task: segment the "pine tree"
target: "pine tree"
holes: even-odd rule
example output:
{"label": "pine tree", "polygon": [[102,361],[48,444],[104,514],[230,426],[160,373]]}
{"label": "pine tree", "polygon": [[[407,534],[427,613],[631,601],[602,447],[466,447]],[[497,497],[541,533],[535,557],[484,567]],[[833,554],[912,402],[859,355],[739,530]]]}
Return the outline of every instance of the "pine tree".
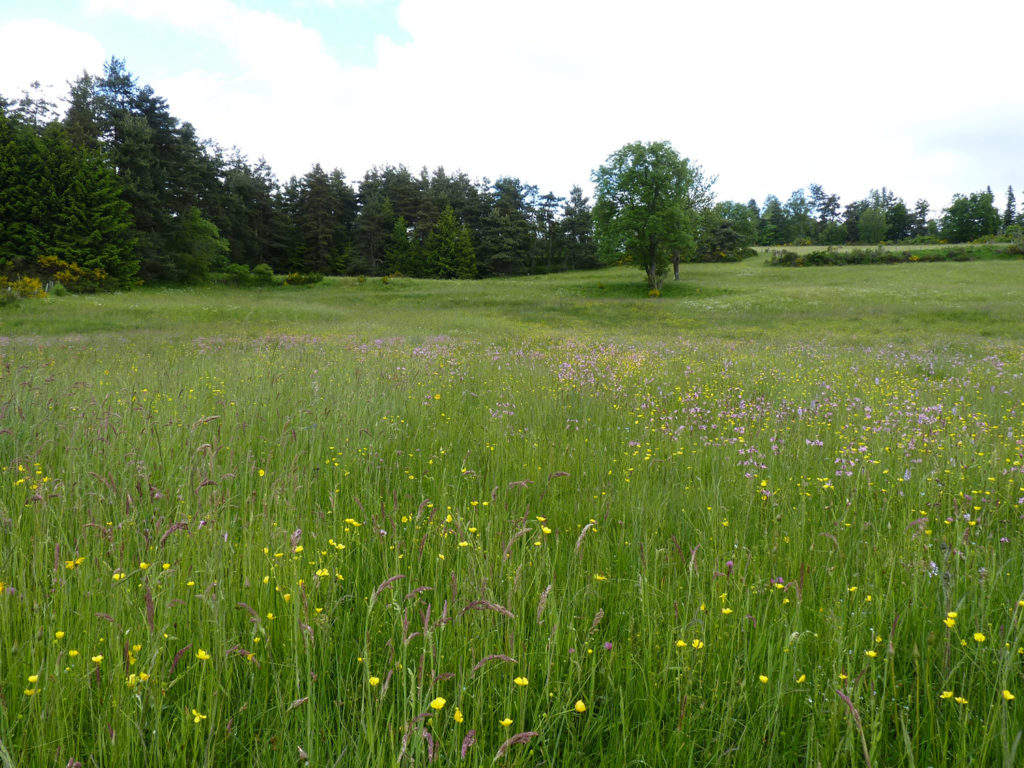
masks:
{"label": "pine tree", "polygon": [[395,220],[389,240],[385,250],[386,259],[392,271],[406,276],[415,277],[423,276],[422,264],[417,242],[410,236],[409,227],[404,216],[399,215]]}
{"label": "pine tree", "polygon": [[1016,204],[1014,192],[1012,185],[1007,188],[1006,197],[1006,207],[1003,215],[1002,228],[1004,232],[1017,221],[1017,217]]}

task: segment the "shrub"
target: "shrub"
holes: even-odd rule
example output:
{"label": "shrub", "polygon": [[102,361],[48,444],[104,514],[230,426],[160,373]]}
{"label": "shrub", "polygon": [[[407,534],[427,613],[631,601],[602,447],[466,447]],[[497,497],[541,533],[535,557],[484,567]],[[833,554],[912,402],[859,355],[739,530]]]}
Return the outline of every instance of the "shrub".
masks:
{"label": "shrub", "polygon": [[318,283],[323,280],[323,275],[317,272],[302,273],[294,272],[288,275],[283,282],[288,285],[305,285]]}
{"label": "shrub", "polygon": [[84,293],[92,293],[106,287],[110,287],[110,280],[108,274],[102,269],[97,268],[89,269],[74,262],[70,262],[55,256],[40,256],[37,261],[38,269],[46,276],[62,284],[69,292]]}
{"label": "shrub", "polygon": [[256,285],[263,286],[275,285],[273,269],[267,263],[261,263],[252,269],[252,278]]}
{"label": "shrub", "polygon": [[245,286],[253,282],[253,275],[248,265],[231,263],[225,266],[223,270],[224,280],[228,285]]}
{"label": "shrub", "polygon": [[30,277],[22,277],[13,281],[0,275],[0,306],[12,304],[23,298],[45,298],[47,295],[42,283],[38,278]]}

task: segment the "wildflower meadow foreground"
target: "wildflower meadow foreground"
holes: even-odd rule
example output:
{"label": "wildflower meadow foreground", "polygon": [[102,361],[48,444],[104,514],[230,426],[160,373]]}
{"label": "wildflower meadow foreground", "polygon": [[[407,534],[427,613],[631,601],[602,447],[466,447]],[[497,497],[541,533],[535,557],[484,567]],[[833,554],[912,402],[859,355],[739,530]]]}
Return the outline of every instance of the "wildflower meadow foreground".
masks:
{"label": "wildflower meadow foreground", "polygon": [[8,338],[0,349],[0,765],[7,766],[780,765],[1018,765],[1024,728],[1024,350],[1003,341],[901,343],[772,336],[768,339],[509,333],[393,334],[172,333]]}

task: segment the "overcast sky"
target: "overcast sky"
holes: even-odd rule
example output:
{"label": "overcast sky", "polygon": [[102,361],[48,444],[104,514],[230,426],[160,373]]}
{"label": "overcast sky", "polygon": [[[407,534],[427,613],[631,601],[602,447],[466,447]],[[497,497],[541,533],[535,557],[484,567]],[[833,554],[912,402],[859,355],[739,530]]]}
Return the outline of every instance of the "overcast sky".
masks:
{"label": "overcast sky", "polygon": [[172,113],[224,147],[237,146],[253,160],[263,155],[282,179],[306,172],[316,161],[357,181],[372,165],[391,164],[464,171],[473,178],[509,175],[564,196],[575,183],[590,192],[590,172],[626,142],[665,140],[717,178],[718,199],[781,198],[816,181],[848,203],[886,185],[910,204],[924,196],[937,215],[955,194],[992,187],[1000,206],[1007,186],[1024,189],[1024,62],[1020,50],[1024,3],[1007,0],[861,0],[855,3],[808,0],[694,2],[663,0],[246,0],[4,0],[0,6],[0,93],[10,98],[35,79],[66,92],[65,84],[84,69],[98,74],[109,56],[123,58],[131,72],[168,100]]}

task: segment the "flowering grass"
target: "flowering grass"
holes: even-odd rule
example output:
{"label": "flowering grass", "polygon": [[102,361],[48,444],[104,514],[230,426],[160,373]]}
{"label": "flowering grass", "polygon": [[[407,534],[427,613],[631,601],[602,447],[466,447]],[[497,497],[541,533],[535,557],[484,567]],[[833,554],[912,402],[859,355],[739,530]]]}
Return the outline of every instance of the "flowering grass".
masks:
{"label": "flowering grass", "polygon": [[[633,270],[466,285],[394,280],[386,286],[340,281],[288,292],[146,292],[20,304],[4,321],[0,394],[0,766],[12,765],[605,765],[1016,765],[1022,758],[1024,672],[1024,365],[1019,308],[1002,305],[1024,291],[1017,263],[898,267],[860,267],[844,286],[834,270],[762,275],[758,263],[693,268],[658,301],[629,296]],[[930,282],[892,301],[922,273]]]}

